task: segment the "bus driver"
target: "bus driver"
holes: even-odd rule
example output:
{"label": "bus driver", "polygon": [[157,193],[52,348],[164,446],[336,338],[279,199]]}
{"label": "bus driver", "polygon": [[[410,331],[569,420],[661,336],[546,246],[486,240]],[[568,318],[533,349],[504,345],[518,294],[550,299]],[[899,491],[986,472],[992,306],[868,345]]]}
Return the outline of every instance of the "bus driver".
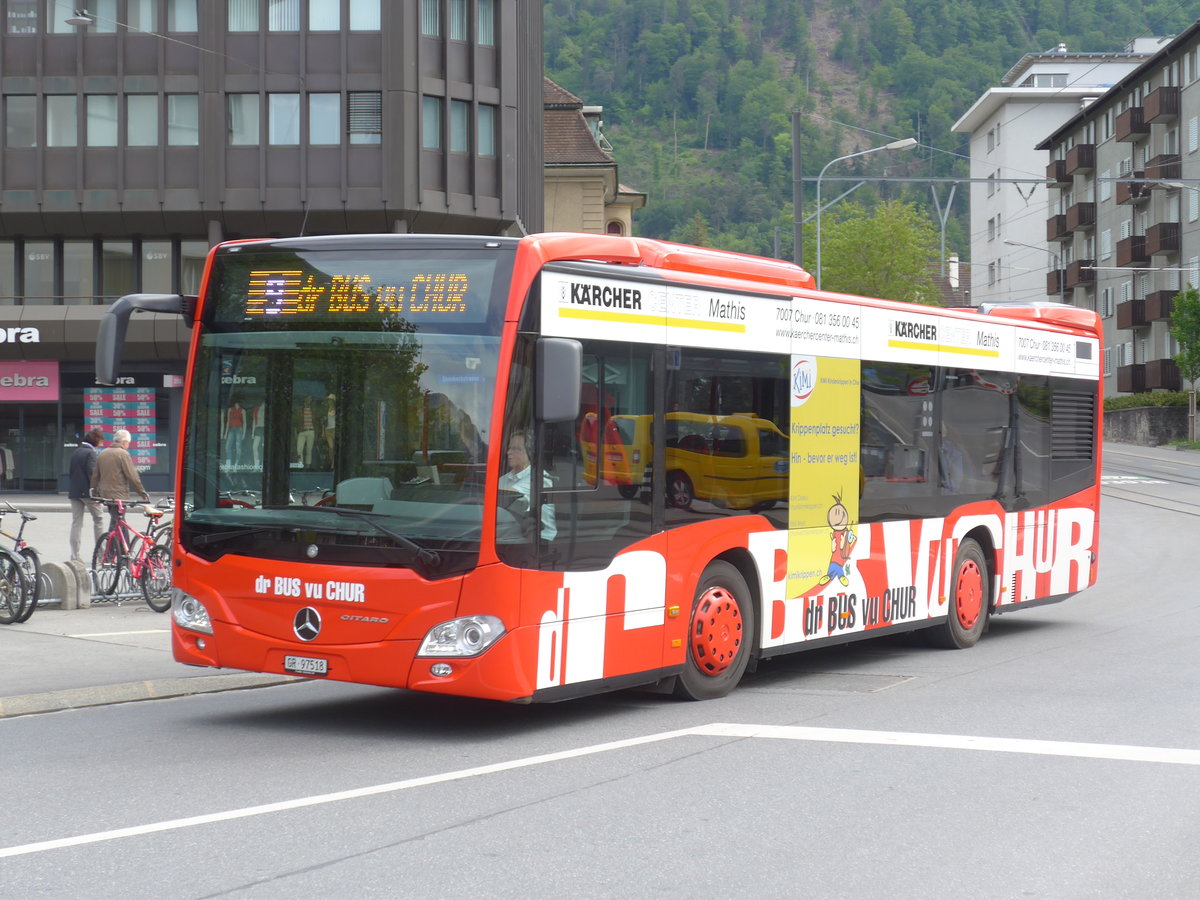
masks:
{"label": "bus driver", "polygon": [[[512,499],[515,506],[509,508],[514,512],[528,513],[530,505],[531,483],[531,460],[534,448],[533,434],[529,431],[521,431],[511,434],[507,448],[507,458],[508,470],[499,478],[499,490],[512,492],[519,496]],[[554,508],[552,504],[546,503],[541,506],[541,540],[552,541],[557,533]],[[543,487],[548,488],[552,485],[549,476],[543,475]],[[505,503],[504,495],[501,494],[501,505]]]}

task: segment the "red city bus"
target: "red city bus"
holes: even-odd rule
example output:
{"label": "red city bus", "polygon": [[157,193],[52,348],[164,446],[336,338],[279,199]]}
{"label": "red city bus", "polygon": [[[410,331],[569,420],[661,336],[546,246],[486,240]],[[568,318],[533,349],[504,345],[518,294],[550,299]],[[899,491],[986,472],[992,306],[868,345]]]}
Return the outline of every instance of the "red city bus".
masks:
{"label": "red city bus", "polygon": [[[546,233],[517,239],[468,236],[370,235],[234,241],[211,250],[199,298],[134,294],[115,303],[100,331],[98,381],[113,382],[127,318],[134,309],[181,313],[194,325],[179,457],[172,633],[175,657],[181,662],[514,701],[550,701],[637,685],[654,685],[694,700],[722,696],[759,660],[812,647],[921,628],[935,646],[969,647],[980,639],[989,616],[1065,598],[1095,582],[1099,531],[1100,327],[1095,313],[1058,304],[950,310],[816,291],[808,273],[788,263],[634,238]],[[637,451],[638,474],[598,478],[596,453],[622,428]],[[716,485],[679,495],[678,474]]]}

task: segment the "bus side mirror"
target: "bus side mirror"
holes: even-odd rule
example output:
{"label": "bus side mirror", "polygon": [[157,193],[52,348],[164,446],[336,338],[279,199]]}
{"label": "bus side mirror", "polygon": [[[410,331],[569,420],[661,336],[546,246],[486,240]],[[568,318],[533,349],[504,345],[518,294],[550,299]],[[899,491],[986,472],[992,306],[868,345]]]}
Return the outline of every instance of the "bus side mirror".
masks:
{"label": "bus side mirror", "polygon": [[536,397],[536,417],[539,422],[548,423],[573,421],[578,418],[581,404],[582,348],[580,342],[572,339],[545,337],[538,339],[536,349],[536,370],[538,379]]}
{"label": "bus side mirror", "polygon": [[110,306],[100,323],[96,347],[96,383],[108,385],[115,384],[120,370],[122,354],[130,315],[136,310],[187,316],[189,304],[184,296],[161,294],[132,294],[121,297]]}

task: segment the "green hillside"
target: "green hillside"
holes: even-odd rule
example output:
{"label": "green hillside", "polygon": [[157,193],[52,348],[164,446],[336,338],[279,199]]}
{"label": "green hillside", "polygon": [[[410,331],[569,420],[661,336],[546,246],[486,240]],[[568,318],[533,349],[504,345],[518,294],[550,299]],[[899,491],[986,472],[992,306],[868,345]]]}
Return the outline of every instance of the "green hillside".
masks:
{"label": "green hillside", "polygon": [[[605,133],[613,146],[623,182],[649,194],[649,205],[636,216],[637,233],[774,256],[777,234],[783,256],[791,257],[791,109],[801,110],[803,174],[814,177],[831,158],[901,137],[916,136],[924,148],[904,154],[904,175],[967,175],[965,136],[950,133],[952,123],[1027,52],[1045,51],[1063,41],[1071,51],[1118,51],[1136,36],[1175,34],[1200,17],[1200,0],[704,0],[547,0],[545,7],[546,74],[588,103],[605,106]],[[927,185],[889,185],[859,189],[855,200],[906,199],[931,207]],[[965,189],[958,190],[947,248],[968,255]],[[883,154],[842,164],[839,174],[880,171]],[[805,209],[814,208],[811,187]]]}

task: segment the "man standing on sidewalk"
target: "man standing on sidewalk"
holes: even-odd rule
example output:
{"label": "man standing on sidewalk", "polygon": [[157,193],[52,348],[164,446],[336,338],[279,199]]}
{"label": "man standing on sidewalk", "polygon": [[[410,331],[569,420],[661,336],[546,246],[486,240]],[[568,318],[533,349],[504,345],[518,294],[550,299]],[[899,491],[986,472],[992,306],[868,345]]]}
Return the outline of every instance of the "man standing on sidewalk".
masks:
{"label": "man standing on sidewalk", "polygon": [[112,445],[98,455],[95,467],[90,480],[93,496],[105,499],[129,500],[134,491],[147,501],[151,498],[144,488],[131,456],[127,449],[131,442],[131,436],[129,431],[122,429],[114,432]]}
{"label": "man standing on sidewalk", "polygon": [[95,542],[103,532],[101,503],[91,498],[90,487],[98,453],[97,447],[103,436],[99,429],[93,429],[86,433],[69,460],[69,497],[72,513],[69,542],[71,559],[82,562],[80,542],[84,515],[85,511],[92,516]]}

